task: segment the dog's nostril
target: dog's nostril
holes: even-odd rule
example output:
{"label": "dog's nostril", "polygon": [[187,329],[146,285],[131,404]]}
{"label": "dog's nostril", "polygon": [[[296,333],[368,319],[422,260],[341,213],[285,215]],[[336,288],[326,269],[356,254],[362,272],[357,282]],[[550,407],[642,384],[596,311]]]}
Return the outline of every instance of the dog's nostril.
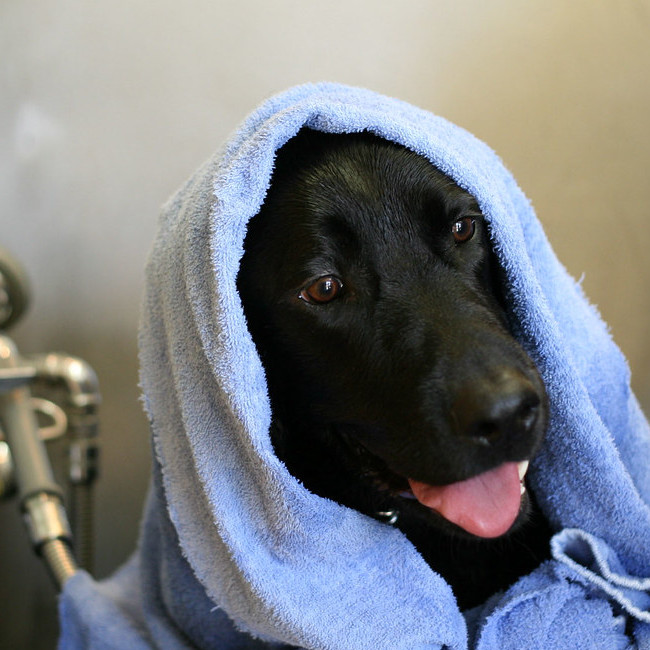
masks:
{"label": "dog's nostril", "polygon": [[515,423],[524,431],[528,431],[532,429],[536,421],[540,402],[539,397],[535,394],[522,404],[516,415]]}
{"label": "dog's nostril", "polygon": [[530,382],[525,378],[509,379],[508,381],[496,382],[481,381],[465,388],[456,400],[452,409],[452,420],[458,434],[475,439],[478,443],[486,445],[505,435],[523,435],[531,432],[536,424],[539,412],[540,398]]}

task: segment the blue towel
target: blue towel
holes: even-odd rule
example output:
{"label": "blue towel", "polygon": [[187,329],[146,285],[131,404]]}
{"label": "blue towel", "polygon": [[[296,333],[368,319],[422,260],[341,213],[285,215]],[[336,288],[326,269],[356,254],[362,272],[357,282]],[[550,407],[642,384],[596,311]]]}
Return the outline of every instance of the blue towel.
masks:
{"label": "blue towel", "polygon": [[[81,571],[67,582],[60,601],[61,648],[216,648],[221,650],[296,647],[315,649],[595,649],[650,648],[650,430],[629,387],[629,369],[595,309],[555,257],[527,199],[492,150],[465,131],[425,111],[369,91],[332,84],[303,85],[272,98],[251,114],[218,154],[201,167],[163,209],[158,236],[149,259],[139,343],[144,403],[152,428],[154,471],[139,544],[132,559],[110,579],[98,583]],[[539,367],[550,396],[551,418],[545,445],[529,470],[530,482],[542,509],[555,531],[552,559],[472,611],[460,612],[451,589],[398,530],[307,491],[275,456],[268,433],[271,415],[263,369],[247,329],[235,283],[248,220],[258,212],[268,187],[276,150],[305,126],[327,132],[369,131],[419,152],[475,196],[490,224],[494,247],[507,276],[511,316],[516,335]]]}

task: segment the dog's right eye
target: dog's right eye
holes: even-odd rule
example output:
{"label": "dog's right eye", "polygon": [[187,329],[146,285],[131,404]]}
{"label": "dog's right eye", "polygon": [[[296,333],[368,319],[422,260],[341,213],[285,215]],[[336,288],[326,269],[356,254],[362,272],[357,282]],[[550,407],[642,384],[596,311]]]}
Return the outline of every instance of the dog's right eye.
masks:
{"label": "dog's right eye", "polygon": [[476,228],[475,220],[469,216],[456,221],[452,226],[452,232],[454,239],[457,243],[464,243],[470,240],[474,236]]}
{"label": "dog's right eye", "polygon": [[319,278],[310,285],[302,290],[299,295],[300,298],[312,304],[324,304],[336,299],[340,294],[344,284],[336,277],[331,275]]}

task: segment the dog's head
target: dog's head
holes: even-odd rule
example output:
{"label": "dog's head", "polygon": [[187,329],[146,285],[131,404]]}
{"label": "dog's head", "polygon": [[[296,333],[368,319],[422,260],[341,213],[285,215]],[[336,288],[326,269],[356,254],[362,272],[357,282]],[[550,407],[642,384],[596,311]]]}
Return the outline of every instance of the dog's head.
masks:
{"label": "dog's head", "polygon": [[[519,476],[539,445],[547,421],[544,386],[533,363],[509,332],[503,303],[499,269],[490,248],[487,225],[475,199],[419,155],[370,134],[334,135],[304,130],[280,150],[266,202],[250,225],[238,281],[249,326],[266,370],[274,416],[283,432],[275,442],[291,470],[316,490],[345,502],[344,488],[327,490],[337,470],[385,493],[405,501],[404,507],[436,512],[471,533],[491,538],[508,530],[519,509]],[[510,514],[498,514],[489,501],[507,501]],[[342,468],[313,466],[336,463],[340,454]],[[471,508],[491,511],[483,519]]]}

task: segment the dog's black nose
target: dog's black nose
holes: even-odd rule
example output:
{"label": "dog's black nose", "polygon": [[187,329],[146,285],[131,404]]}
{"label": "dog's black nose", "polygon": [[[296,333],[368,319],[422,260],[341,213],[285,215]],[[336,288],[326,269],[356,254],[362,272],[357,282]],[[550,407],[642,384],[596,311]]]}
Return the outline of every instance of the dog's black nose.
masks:
{"label": "dog's black nose", "polygon": [[531,381],[517,370],[505,369],[490,376],[474,380],[464,385],[455,399],[451,410],[452,424],[457,434],[472,438],[481,443],[488,444],[503,436],[527,434],[533,429],[537,420],[541,400]]}

